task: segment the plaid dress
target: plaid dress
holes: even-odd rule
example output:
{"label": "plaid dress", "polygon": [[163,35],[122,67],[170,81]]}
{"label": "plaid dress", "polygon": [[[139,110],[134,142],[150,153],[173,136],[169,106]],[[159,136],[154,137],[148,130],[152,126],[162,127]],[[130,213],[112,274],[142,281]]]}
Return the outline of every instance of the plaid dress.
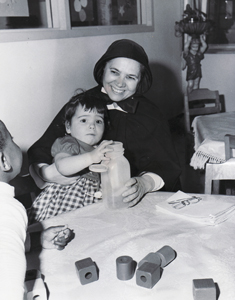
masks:
{"label": "plaid dress", "polygon": [[[62,185],[55,183],[50,183],[38,196],[27,212],[28,214],[29,224],[47,219],[62,213],[77,209],[96,202],[100,200],[98,191],[100,191],[100,179],[99,174],[91,172],[87,169],[83,170],[81,175],[73,184],[67,185]],[[60,138],[56,140],[52,147],[52,155],[55,156],[59,152],[69,153],[75,155],[88,152],[94,149],[93,147],[75,139],[70,136],[65,136],[64,138]]]}

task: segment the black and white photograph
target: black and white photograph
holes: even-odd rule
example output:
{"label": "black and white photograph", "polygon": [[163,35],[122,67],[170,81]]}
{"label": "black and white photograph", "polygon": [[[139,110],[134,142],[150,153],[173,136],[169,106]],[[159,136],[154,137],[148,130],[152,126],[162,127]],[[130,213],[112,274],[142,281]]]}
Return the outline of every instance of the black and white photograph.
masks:
{"label": "black and white photograph", "polygon": [[9,300],[191,300],[235,300],[235,294],[235,99],[235,0],[0,0],[0,267],[0,299]]}

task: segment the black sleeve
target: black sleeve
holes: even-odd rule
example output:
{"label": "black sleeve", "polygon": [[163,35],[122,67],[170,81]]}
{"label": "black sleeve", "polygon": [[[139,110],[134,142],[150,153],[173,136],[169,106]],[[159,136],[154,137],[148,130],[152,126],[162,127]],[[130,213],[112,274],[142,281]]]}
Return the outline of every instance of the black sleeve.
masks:
{"label": "black sleeve", "polygon": [[65,134],[64,118],[64,114],[65,106],[64,106],[54,119],[41,138],[37,141],[29,148],[28,153],[29,165],[33,164],[34,163],[44,163],[51,164],[52,162],[51,149],[52,145],[57,138],[59,137],[63,137]]}
{"label": "black sleeve", "polygon": [[[138,118],[139,122],[138,126],[133,126],[129,133],[129,139],[132,140],[131,146],[133,153],[136,152],[135,161],[135,165],[137,166],[138,172],[142,172],[147,171],[155,173],[162,177],[165,183],[163,190],[170,191],[177,191],[180,187],[180,183],[179,179],[181,172],[180,166],[171,135],[168,122],[158,108],[147,100],[145,101],[140,101],[136,116]],[[135,142],[133,140],[134,135],[138,137]],[[136,134],[132,135],[134,131]]]}
{"label": "black sleeve", "polygon": [[165,183],[163,190],[170,191],[177,191],[180,187],[179,177],[181,173],[181,170],[179,162],[172,140],[168,122],[156,106],[147,99],[143,97],[139,102],[138,108],[134,114],[128,113],[128,114],[115,110],[110,111],[112,127],[109,133],[108,139],[118,140],[123,142],[126,157],[130,163],[131,167],[131,175],[136,176],[143,172],[152,172],[161,176]]}

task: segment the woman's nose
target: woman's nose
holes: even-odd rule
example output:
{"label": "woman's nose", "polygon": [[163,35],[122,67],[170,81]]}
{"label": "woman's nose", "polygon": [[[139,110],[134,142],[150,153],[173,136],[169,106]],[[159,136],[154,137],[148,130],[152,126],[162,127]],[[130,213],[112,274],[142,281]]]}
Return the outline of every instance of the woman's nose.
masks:
{"label": "woman's nose", "polygon": [[117,85],[120,86],[124,86],[125,85],[125,81],[124,77],[119,76],[116,81]]}

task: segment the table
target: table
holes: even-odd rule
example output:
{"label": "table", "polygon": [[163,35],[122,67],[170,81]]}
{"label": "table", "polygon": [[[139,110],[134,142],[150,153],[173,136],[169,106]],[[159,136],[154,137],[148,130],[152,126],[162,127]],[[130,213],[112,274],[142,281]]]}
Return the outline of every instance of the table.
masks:
{"label": "table", "polygon": [[195,152],[191,160],[190,165],[196,169],[204,169],[207,162],[214,163],[221,163],[225,162],[224,136],[227,134],[235,134],[235,112],[229,112],[223,113],[199,116],[195,117],[192,124],[193,130],[194,132]]}
{"label": "table", "polygon": [[[155,192],[147,195],[136,207],[128,209],[111,211],[106,209],[102,202],[91,205],[47,220],[42,223],[44,227],[67,224],[75,233],[75,239],[69,243],[63,251],[53,250],[43,250],[38,257],[36,252],[27,254],[28,269],[39,268],[44,276],[50,293],[49,300],[88,300],[92,299],[101,300],[134,300],[142,299],[151,300],[155,299],[164,300],[175,299],[173,300],[192,299],[192,279],[212,278],[218,284],[220,291],[219,300],[235,300],[235,240],[234,236],[235,220],[235,214],[225,222],[217,226],[207,226],[182,219],[156,210],[156,203],[160,200],[168,199],[174,193],[160,192]],[[170,245],[177,253],[177,258],[164,268],[162,278],[151,290],[137,285],[135,276],[127,281],[118,280],[116,276],[116,258],[125,255],[131,256],[137,263],[149,253],[157,251],[165,245]],[[74,262],[88,257],[89,257],[97,264],[100,271],[99,280],[82,286],[75,271]],[[226,199],[235,200],[233,196],[210,195],[209,197],[219,197],[222,201]]]}

